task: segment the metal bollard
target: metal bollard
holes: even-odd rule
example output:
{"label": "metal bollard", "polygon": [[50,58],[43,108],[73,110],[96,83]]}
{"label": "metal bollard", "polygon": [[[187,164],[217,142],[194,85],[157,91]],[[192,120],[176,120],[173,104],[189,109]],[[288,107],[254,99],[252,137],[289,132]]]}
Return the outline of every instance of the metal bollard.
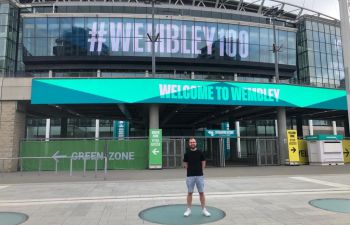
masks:
{"label": "metal bollard", "polygon": [[22,177],[23,173],[23,161],[21,157],[20,159],[20,170],[21,174],[20,174]]}
{"label": "metal bollard", "polygon": [[105,163],[104,168],[104,180],[108,179],[107,178],[106,175],[107,177],[107,166],[108,162],[107,159],[109,158],[105,157],[105,161],[104,159]]}
{"label": "metal bollard", "polygon": [[38,174],[40,177],[41,167],[41,158],[39,158],[39,165]]}
{"label": "metal bollard", "polygon": [[97,158],[96,156],[95,163],[95,178],[97,178],[97,169],[98,163],[97,162]]}
{"label": "metal bollard", "polygon": [[55,160],[55,173],[57,176],[58,170],[58,160]]}
{"label": "metal bollard", "polygon": [[84,161],[83,170],[83,177],[87,176],[86,175],[86,159],[84,156],[84,159],[83,163]]}
{"label": "metal bollard", "polygon": [[72,176],[72,172],[73,160],[74,159],[70,158],[70,176]]}

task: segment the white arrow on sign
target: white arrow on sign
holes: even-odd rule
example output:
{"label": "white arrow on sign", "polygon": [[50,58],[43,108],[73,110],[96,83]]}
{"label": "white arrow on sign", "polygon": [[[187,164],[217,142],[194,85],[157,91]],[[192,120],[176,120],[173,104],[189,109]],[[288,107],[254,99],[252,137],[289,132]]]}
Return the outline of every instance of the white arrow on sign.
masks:
{"label": "white arrow on sign", "polygon": [[65,158],[68,156],[64,155],[59,155],[59,151],[55,151],[57,152],[51,157],[56,161],[57,161],[61,158]]}
{"label": "white arrow on sign", "polygon": [[152,150],[152,152],[155,156],[156,155],[159,153],[159,149],[158,151],[156,148]]}

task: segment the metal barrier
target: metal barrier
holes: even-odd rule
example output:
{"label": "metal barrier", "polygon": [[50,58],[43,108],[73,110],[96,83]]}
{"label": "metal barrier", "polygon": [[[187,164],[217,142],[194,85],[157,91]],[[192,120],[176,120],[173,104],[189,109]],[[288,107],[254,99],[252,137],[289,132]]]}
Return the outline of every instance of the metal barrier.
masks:
{"label": "metal barrier", "polygon": [[[38,175],[40,175],[42,171],[42,161],[45,160],[54,160],[55,162],[55,174],[58,174],[58,166],[59,160],[55,159],[51,157],[15,157],[11,158],[0,158],[0,160],[2,163],[2,170],[0,170],[2,177],[5,172],[5,162],[7,161],[11,161],[15,160],[19,161],[19,171],[21,172],[21,176],[23,173],[23,161],[27,159],[37,159],[38,161]],[[73,174],[73,161],[80,160],[84,161],[83,162],[83,177],[87,176],[86,175],[86,162],[89,161],[95,161],[95,169],[94,167],[95,179],[97,176],[97,170],[98,172],[97,164],[98,160],[103,160],[104,164],[104,180],[106,180],[107,179],[108,157],[104,155],[103,159],[98,159],[97,157],[94,159],[88,159],[84,158],[82,159],[78,158],[78,159],[71,157],[60,157],[60,159],[69,159],[70,163],[69,171],[69,175],[72,176]]]}

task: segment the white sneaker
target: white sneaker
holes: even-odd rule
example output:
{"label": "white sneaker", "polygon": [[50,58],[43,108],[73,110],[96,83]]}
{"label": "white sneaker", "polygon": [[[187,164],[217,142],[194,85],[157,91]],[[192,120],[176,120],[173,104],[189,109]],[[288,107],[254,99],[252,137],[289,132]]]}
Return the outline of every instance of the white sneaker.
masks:
{"label": "white sneaker", "polygon": [[202,211],[202,214],[207,217],[210,217],[211,215],[207,210],[205,207]]}
{"label": "white sneaker", "polygon": [[185,217],[188,217],[191,213],[191,209],[189,208],[188,207],[184,214]]}

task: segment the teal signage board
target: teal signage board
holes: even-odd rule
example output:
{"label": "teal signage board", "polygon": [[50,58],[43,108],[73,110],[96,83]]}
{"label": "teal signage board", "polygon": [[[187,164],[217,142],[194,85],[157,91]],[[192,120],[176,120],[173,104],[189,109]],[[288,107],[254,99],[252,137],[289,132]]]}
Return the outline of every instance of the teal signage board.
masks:
{"label": "teal signage board", "polygon": [[32,104],[100,104],[123,103],[166,103],[187,104],[222,105],[281,106],[287,107],[347,110],[346,91],[333,89],[310,87],[282,84],[243,83],[237,82],[200,81],[186,80],[142,78],[129,79],[105,78],[86,79],[84,78],[70,79],[54,79],[33,79],[32,88],[32,96],[31,100]]}
{"label": "teal signage board", "polygon": [[149,132],[149,169],[158,169],[162,168],[162,130],[160,129],[150,129]]}
{"label": "teal signage board", "polygon": [[343,140],[343,136],[341,135],[332,135],[322,134],[318,134],[320,135],[315,135],[307,136],[306,135],[305,140],[311,141],[328,140]]}
{"label": "teal signage board", "polygon": [[236,138],[237,136],[236,130],[210,130],[206,129],[205,132],[205,137],[212,138]]}

